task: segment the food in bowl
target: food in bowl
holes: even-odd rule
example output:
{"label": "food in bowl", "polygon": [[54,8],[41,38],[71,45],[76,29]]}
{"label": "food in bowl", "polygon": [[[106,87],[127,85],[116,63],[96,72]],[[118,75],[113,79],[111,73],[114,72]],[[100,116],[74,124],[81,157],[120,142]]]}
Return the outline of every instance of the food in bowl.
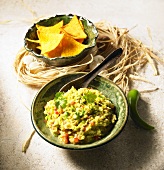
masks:
{"label": "food in bowl", "polygon": [[24,41],[24,46],[26,50],[34,55],[37,59],[45,62],[46,64],[56,66],[65,66],[73,64],[81,61],[96,49],[96,41],[98,34],[97,30],[93,23],[84,17],[70,14],[68,15],[56,15],[56,16],[41,20],[33,25],[28,31],[25,36]]}
{"label": "food in bowl", "polygon": [[64,25],[64,21],[62,20],[52,26],[44,26],[37,24],[36,24],[38,40],[32,40],[27,38],[26,40],[29,41],[33,42],[38,44],[37,48],[41,50],[41,55],[43,55],[49,58],[60,57],[68,57],[72,56],[77,55],[86,48],[87,48],[88,45],[82,44],[85,39],[87,38],[87,34],[85,33],[83,24],[82,23],[75,14],[70,21],[70,22]]}
{"label": "food in bowl", "polygon": [[111,103],[114,104],[114,112],[116,115],[117,120],[116,120],[111,129],[105,136],[95,142],[83,144],[71,144],[73,143],[66,144],[59,139],[58,137],[53,134],[45,121],[45,117],[46,115],[44,113],[46,104],[51,100],[54,100],[55,96],[55,94],[59,92],[61,88],[62,87],[67,83],[86,74],[86,73],[79,72],[81,73],[76,72],[78,73],[71,73],[60,76],[51,81],[41,88],[36,95],[33,100],[31,107],[31,117],[32,123],[36,131],[40,136],[43,139],[49,143],[55,146],[66,149],[80,150],[84,150],[93,148],[101,146],[113,140],[122,132],[127,121],[128,115],[128,106],[127,101],[125,95],[119,87],[114,83],[108,79],[106,79],[100,76],[96,76],[96,78],[90,82],[88,88],[95,89],[102,93],[105,96],[109,99],[110,99]]}
{"label": "food in bowl", "polygon": [[48,101],[45,107],[45,112],[44,110],[46,125],[50,130],[52,134],[58,137],[63,143],[67,144],[71,143],[72,144],[86,144],[94,142],[101,139],[108,134],[113,127],[117,119],[115,111],[115,107],[109,99],[102,94],[102,93],[95,89],[89,88],[81,88],[77,90],[73,87],[66,92],[60,92],[56,93],[55,98],[52,100]]}

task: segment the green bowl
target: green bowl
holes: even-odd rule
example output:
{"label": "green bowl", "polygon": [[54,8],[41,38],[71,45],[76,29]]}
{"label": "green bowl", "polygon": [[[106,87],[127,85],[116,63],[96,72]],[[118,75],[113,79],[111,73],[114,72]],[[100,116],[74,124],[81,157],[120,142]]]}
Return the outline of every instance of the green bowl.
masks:
{"label": "green bowl", "polygon": [[56,15],[56,16],[41,20],[33,25],[28,31],[25,36],[24,41],[24,46],[26,50],[30,52],[37,58],[44,61],[45,62],[49,65],[60,66],[64,66],[73,64],[82,60],[87,56],[96,45],[96,41],[98,34],[98,32],[96,28],[92,22],[85,18],[80,16],[77,16],[81,21],[83,24],[85,33],[87,34],[87,39],[84,40],[83,44],[85,44],[89,46],[83,50],[80,54],[74,56],[64,57],[47,58],[47,57],[40,54],[41,51],[35,47],[39,46],[38,45],[37,43],[31,42],[26,40],[26,38],[33,39],[31,40],[36,40],[38,39],[37,32],[36,24],[44,26],[52,26],[61,21],[62,20],[64,21],[64,25],[68,23],[72,19],[73,15],[71,14],[67,15]]}
{"label": "green bowl", "polygon": [[110,141],[116,137],[122,130],[126,123],[128,116],[128,106],[126,98],[124,94],[120,88],[115,84],[111,81],[100,76],[97,76],[89,85],[89,87],[91,87],[100,91],[107,97],[109,97],[111,101],[112,101],[116,108],[116,112],[118,120],[117,121],[112,130],[108,135],[103,138],[102,139],[90,144],[77,145],[71,144],[64,144],[60,142],[60,140],[51,133],[44,120],[45,118],[44,111],[44,107],[48,101],[54,99],[55,93],[58,92],[61,87],[72,80],[77,78],[85,74],[86,73],[74,73],[70,74],[67,74],[57,78],[51,81],[43,87],[40,90],[35,97],[33,101],[31,109],[31,113],[32,123],[37,133],[45,140],[50,143],[61,148],[79,150],[88,149],[100,146]]}

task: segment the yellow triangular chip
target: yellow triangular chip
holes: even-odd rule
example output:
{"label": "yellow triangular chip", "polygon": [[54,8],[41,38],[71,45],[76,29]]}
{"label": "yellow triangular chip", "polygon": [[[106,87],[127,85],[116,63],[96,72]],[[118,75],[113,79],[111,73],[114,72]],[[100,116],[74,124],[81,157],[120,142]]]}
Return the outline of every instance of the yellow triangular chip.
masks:
{"label": "yellow triangular chip", "polygon": [[79,25],[80,23],[81,27],[83,30],[84,32],[84,27],[81,20],[79,20]]}
{"label": "yellow triangular chip", "polygon": [[65,34],[62,40],[62,47],[63,47],[61,55],[62,57],[66,57],[73,56],[77,55],[84,50],[87,46],[87,45],[82,44],[73,39],[72,37],[68,36]]}
{"label": "yellow triangular chip", "polygon": [[41,46],[37,46],[36,48],[41,50]]}
{"label": "yellow triangular chip", "polygon": [[77,55],[81,52],[86,48],[89,46],[82,44],[82,43],[87,36],[84,31],[84,28],[82,23],[80,19],[79,21],[76,15],[75,15],[68,24],[67,24],[63,26],[63,20],[53,26],[45,27],[46,26],[36,25],[37,29],[38,40],[32,40],[27,38],[28,41],[36,43],[40,43],[39,44],[36,48],[41,50],[41,54],[49,58],[59,57],[60,56],[65,57],[69,57]]}
{"label": "yellow triangular chip", "polygon": [[57,46],[54,50],[44,53],[44,57],[45,56],[49,58],[60,57],[62,52],[62,46],[61,42],[58,46],[58,48]]}
{"label": "yellow triangular chip", "polygon": [[47,33],[47,34],[51,33],[49,34],[54,33],[55,33],[59,34],[61,30],[60,28],[63,26],[63,20],[53,26],[45,27],[46,26],[36,25],[37,31],[38,34],[43,33]]}
{"label": "yellow triangular chip", "polygon": [[45,52],[49,52],[55,49],[60,43],[63,38],[64,34],[46,34],[46,35],[42,37],[41,35],[40,37],[41,53],[42,54],[47,53]]}
{"label": "yellow triangular chip", "polygon": [[80,25],[82,24],[81,21],[79,21],[76,15],[74,15],[70,22],[62,27],[62,30],[71,36],[75,39],[85,39],[87,36],[83,29],[84,28]]}
{"label": "yellow triangular chip", "polygon": [[75,40],[82,44],[84,40],[85,39],[77,39]]}
{"label": "yellow triangular chip", "polygon": [[27,38],[26,39],[26,40],[32,42],[36,43],[40,43],[40,40],[34,40]]}

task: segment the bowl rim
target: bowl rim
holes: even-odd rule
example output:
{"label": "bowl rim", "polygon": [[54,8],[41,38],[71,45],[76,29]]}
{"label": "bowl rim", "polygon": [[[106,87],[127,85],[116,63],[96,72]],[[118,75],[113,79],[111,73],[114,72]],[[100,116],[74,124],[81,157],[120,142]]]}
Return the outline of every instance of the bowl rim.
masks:
{"label": "bowl rim", "polygon": [[45,21],[56,17],[60,17],[65,16],[72,17],[75,15],[71,14],[57,14],[54,16],[50,16],[52,17],[42,19],[35,23],[30,27],[25,35],[24,40],[24,46],[27,51],[31,52],[34,56],[39,58],[41,59],[50,60],[48,61],[53,61],[69,58],[69,59],[76,58],[79,54],[84,52],[94,47],[95,47],[96,43],[96,40],[98,36],[98,31],[96,27],[93,23],[94,22],[92,22],[86,18],[82,16],[76,15],[79,19],[81,19],[85,20],[90,24],[93,26],[94,30],[95,38],[94,36],[95,41],[94,44],[93,44],[90,46],[81,51],[80,53],[74,56],[69,56],[65,57],[59,56],[60,57],[49,58],[43,55],[37,53],[32,49],[27,47],[27,42],[26,38],[29,32],[35,27],[37,23]]}
{"label": "bowl rim", "polygon": [[34,103],[35,103],[38,96],[44,89],[46,87],[55,81],[55,80],[68,75],[80,74],[82,75],[87,73],[85,72],[77,72],[75,73],[71,73],[65,74],[61,76],[58,76],[54,79],[44,85],[37,93],[34,98],[32,102],[31,109],[31,118],[32,124],[35,130],[39,135],[40,137],[49,143],[60,148],[72,150],[86,150],[99,147],[104,145],[112,141],[123,131],[128,120],[129,110],[127,99],[123,91],[120,87],[110,80],[99,75],[96,77],[98,77],[104,80],[109,82],[110,83],[121,93],[124,100],[125,106],[125,110],[126,110],[124,118],[124,120],[121,125],[117,131],[117,133],[113,135],[113,137],[111,139],[105,140],[108,136],[108,135],[102,138],[102,139],[92,143],[88,144],[81,145],[67,144],[62,144],[54,143],[47,139],[45,135],[43,133],[38,127],[34,119],[33,113]]}

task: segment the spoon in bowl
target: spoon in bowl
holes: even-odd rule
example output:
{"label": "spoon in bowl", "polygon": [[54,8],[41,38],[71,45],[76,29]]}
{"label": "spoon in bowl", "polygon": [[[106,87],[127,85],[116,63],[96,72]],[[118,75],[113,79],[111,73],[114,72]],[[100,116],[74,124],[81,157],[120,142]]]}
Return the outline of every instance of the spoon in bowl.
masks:
{"label": "spoon in bowl", "polygon": [[109,65],[109,60],[110,62],[113,58],[118,57],[122,54],[123,51],[122,48],[119,48],[113,52],[106,57],[97,67],[90,72],[85,75],[73,80],[74,81],[71,81],[64,85],[59,91],[62,92],[62,91],[65,92],[71,88],[73,85],[75,89],[84,88],[88,87],[89,83],[104,69]]}

